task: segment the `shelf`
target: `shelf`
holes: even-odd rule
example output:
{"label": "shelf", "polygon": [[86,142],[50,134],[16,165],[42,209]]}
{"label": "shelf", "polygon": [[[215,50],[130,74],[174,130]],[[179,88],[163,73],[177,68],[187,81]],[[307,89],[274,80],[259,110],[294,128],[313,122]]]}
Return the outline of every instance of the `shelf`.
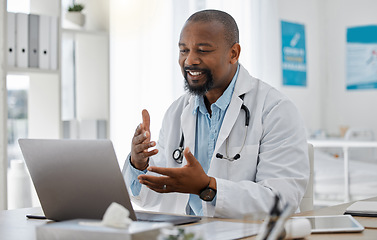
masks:
{"label": "shelf", "polygon": [[30,73],[47,74],[59,74],[59,70],[40,69],[36,68],[24,68],[12,67],[8,67],[7,66],[6,71],[8,75],[14,74],[18,74],[29,75]]}
{"label": "shelf", "polygon": [[91,35],[104,36],[108,36],[108,32],[104,31],[87,30],[85,29],[76,29],[62,28],[62,33],[75,34],[84,34]]}

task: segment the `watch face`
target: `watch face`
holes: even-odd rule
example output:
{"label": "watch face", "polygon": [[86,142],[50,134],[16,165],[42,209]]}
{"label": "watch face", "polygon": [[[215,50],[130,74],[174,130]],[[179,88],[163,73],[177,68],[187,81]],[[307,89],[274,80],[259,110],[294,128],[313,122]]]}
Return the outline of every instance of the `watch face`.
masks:
{"label": "watch face", "polygon": [[205,201],[212,201],[214,198],[216,194],[216,190],[215,190],[211,188],[207,188],[200,193],[200,198]]}

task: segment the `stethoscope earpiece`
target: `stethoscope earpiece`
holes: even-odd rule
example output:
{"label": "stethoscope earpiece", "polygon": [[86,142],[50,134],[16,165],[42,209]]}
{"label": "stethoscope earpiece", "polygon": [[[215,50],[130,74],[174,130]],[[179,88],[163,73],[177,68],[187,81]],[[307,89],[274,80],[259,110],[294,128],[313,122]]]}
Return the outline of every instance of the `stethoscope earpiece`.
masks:
{"label": "stethoscope earpiece", "polygon": [[225,158],[222,154],[218,153],[216,154],[216,158],[229,160],[230,161],[234,161],[240,158],[240,154],[236,154],[233,158],[226,157]]}

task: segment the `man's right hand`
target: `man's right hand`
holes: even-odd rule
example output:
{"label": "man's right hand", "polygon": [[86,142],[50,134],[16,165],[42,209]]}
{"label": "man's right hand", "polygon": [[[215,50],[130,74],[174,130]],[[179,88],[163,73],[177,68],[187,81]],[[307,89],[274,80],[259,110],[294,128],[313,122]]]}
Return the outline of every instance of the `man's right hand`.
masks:
{"label": "man's right hand", "polygon": [[140,170],[144,170],[148,167],[149,157],[154,155],[158,153],[158,149],[153,149],[152,151],[148,151],[149,148],[156,146],[156,142],[152,141],[151,142],[150,125],[150,116],[147,110],[144,109],[142,112],[142,116],[143,122],[139,124],[136,130],[132,140],[131,151],[131,162],[133,166]]}

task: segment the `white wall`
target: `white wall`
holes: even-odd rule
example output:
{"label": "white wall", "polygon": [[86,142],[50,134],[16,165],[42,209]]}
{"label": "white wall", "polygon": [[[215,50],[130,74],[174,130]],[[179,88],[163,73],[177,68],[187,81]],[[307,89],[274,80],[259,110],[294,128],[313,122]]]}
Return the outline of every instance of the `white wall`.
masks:
{"label": "white wall", "polygon": [[[113,141],[118,159],[122,164],[130,150],[132,137],[137,126],[142,121],[141,112],[144,107],[149,110],[151,117],[151,132],[152,140],[157,140],[163,116],[172,99],[174,94],[171,81],[172,68],[172,61],[178,66],[178,62],[172,59],[172,54],[178,47],[176,42],[166,40],[166,35],[172,34],[173,19],[171,9],[172,5],[171,1],[149,0],[110,0],[110,7],[110,79],[110,137]],[[175,79],[179,81],[183,83],[181,79]]]}
{"label": "white wall", "polygon": [[81,34],[76,34],[75,38],[76,44],[75,62],[76,64],[76,100],[77,116],[78,120],[88,120],[101,119],[105,120],[109,119],[109,71],[108,67],[109,57],[109,52],[108,48],[102,46],[108,46],[108,35],[106,34],[101,35]]}
{"label": "white wall", "polygon": [[30,83],[28,93],[28,120],[29,128],[28,137],[31,138],[60,138],[61,114],[59,106],[61,102],[60,95],[60,82],[59,77],[55,74],[40,74],[36,73],[34,74],[30,74]]}
{"label": "white wall", "polygon": [[375,105],[377,102],[377,89],[367,90],[358,90],[346,91],[346,31],[347,27],[373,24],[377,26],[377,16],[376,12],[377,6],[377,1],[373,0],[332,0],[330,1],[324,1],[324,10],[321,16],[326,19],[326,31],[324,37],[327,44],[325,57],[328,63],[326,78],[322,90],[326,92],[325,104],[323,111],[325,115],[325,128],[331,133],[338,133],[340,125],[346,125],[350,127],[365,127],[373,129],[375,134],[377,134],[377,111]]}
{"label": "white wall", "polygon": [[304,1],[300,0],[280,0],[278,8],[279,21],[283,20],[285,21],[294,22],[305,25],[306,50],[307,74],[307,87],[282,86],[281,53],[281,26],[279,29],[279,35],[278,39],[280,48],[276,56],[280,61],[275,70],[280,73],[280,85],[279,89],[289,97],[295,103],[303,117],[308,131],[313,131],[320,128],[323,128],[324,121],[322,112],[323,110],[323,104],[324,92],[321,90],[323,86],[322,82],[325,77],[325,62],[323,57],[324,53],[323,49],[322,32],[323,28],[322,11],[322,0],[308,0]]}
{"label": "white wall", "polygon": [[[295,0],[280,0],[279,5],[279,19],[305,24],[307,57],[307,87],[302,89],[293,87],[280,86],[278,88],[293,100],[304,117],[308,130],[324,129],[327,133],[333,136],[340,135],[340,127],[344,126],[353,127],[362,127],[372,129],[377,135],[377,112],[373,108],[373,103],[377,102],[377,89],[346,91],[346,27],[364,25],[377,24],[377,15],[375,11],[377,7],[377,1],[371,0],[309,0],[305,1]],[[281,72],[281,66],[275,70]],[[281,49],[278,54],[281,60]]]}

